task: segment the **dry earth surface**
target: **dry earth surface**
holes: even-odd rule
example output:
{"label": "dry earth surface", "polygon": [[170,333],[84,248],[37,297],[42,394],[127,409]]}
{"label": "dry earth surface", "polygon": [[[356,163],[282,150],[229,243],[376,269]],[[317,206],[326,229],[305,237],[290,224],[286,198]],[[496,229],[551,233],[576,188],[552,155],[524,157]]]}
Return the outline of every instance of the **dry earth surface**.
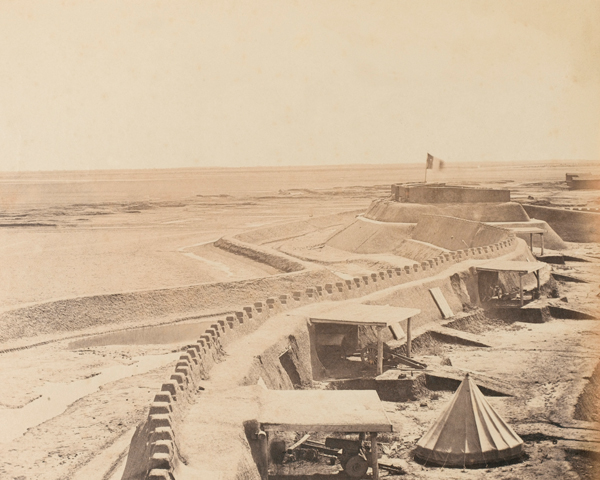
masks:
{"label": "dry earth surface", "polygon": [[[183,195],[175,199],[121,198],[110,200],[105,193],[98,201],[47,201],[36,198],[36,203],[12,203],[3,210],[0,231],[0,311],[60,299],[74,299],[84,296],[262,277],[277,273],[273,267],[214,248],[211,243],[224,235],[240,233],[253,228],[353,210],[364,210],[372,199],[388,195],[389,179],[385,177],[369,186],[337,188],[327,184],[312,190],[303,188],[255,193],[250,192],[228,195]],[[46,345],[34,346],[43,337],[9,338],[0,345],[1,351],[17,344],[31,348],[0,353],[0,422],[4,429],[0,441],[0,478],[13,480],[38,479],[119,479],[132,430],[143,419],[154,394],[184,344],[196,338],[211,318],[183,319],[174,317],[167,321],[190,326],[175,340],[161,332],[129,330],[108,339],[98,334],[119,330],[123,325],[109,322],[91,332],[72,331],[43,336]],[[555,319],[545,324],[485,324],[479,333],[491,349],[438,345],[423,354],[449,358],[456,367],[481,371],[515,385],[516,396],[489,398],[490,402],[526,438],[527,461],[490,470],[456,470],[425,467],[411,461],[413,445],[449,398],[451,392],[426,392],[420,401],[401,404],[385,402],[397,432],[384,446],[390,457],[403,460],[410,478],[495,478],[499,479],[548,478],[593,478],[593,459],[579,448],[579,443],[595,438],[596,430],[581,430],[577,421],[597,421],[598,373],[598,322]],[[599,206],[597,192],[569,192],[561,180],[565,167],[551,172],[535,168],[517,172],[519,180],[482,182],[511,189],[518,200],[566,206]],[[569,263],[560,270],[582,276],[594,283],[559,285],[562,294],[571,304],[598,310],[598,269],[595,263]],[[571,244],[572,251],[600,258],[598,244]],[[365,268],[365,264],[349,262],[348,273]],[[89,339],[88,344],[72,343],[75,339]],[[494,171],[494,179],[506,173]],[[584,401],[578,398],[587,387]],[[354,185],[348,180],[341,185]]]}

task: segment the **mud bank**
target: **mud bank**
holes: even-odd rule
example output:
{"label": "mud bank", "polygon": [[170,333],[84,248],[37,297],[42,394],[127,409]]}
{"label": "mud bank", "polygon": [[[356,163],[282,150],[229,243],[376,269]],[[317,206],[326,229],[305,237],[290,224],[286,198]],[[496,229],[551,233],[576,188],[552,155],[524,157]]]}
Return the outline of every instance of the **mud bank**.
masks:
{"label": "mud bank", "polygon": [[175,288],[74,298],[40,304],[33,306],[7,311],[0,314],[0,344],[19,338],[19,346],[45,335],[90,329],[115,324],[123,326],[158,323],[165,320],[188,317],[213,311],[233,310],[249,302],[272,295],[284,294],[296,289],[303,290],[318,283],[335,283],[338,277],[323,269],[310,269],[312,270],[235,282],[223,282]]}

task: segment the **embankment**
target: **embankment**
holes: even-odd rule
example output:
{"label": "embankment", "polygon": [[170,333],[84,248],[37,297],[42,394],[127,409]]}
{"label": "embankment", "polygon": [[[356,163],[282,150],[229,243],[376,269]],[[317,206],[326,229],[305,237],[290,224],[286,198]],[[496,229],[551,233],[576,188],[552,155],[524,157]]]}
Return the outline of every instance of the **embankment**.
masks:
{"label": "embankment", "polygon": [[115,324],[126,326],[152,324],[213,311],[233,310],[238,307],[259,298],[286,293],[295,290],[303,290],[316,284],[335,283],[338,277],[324,269],[314,269],[242,281],[212,283],[173,288],[82,297],[49,302],[3,312],[0,316],[0,344],[17,339],[24,342],[32,338],[102,327]]}
{"label": "embankment", "polygon": [[223,237],[214,243],[216,247],[234,254],[242,256],[258,262],[266,264],[280,271],[291,273],[303,270],[308,267],[297,261],[297,260],[282,253],[274,251],[267,247],[254,245],[251,247],[243,242],[236,239]]}
{"label": "embankment", "polygon": [[[422,223],[422,228],[427,228],[427,224],[421,221],[431,216],[442,217],[452,217],[466,221],[481,222],[493,227],[505,228],[509,229],[514,228],[536,227],[545,230],[544,239],[546,247],[552,249],[564,249],[568,247],[561,238],[566,239],[561,232],[555,232],[552,225],[544,218],[537,216],[535,220],[530,219],[526,210],[529,206],[513,202],[490,204],[448,204],[426,205],[394,202],[387,200],[376,200],[371,205],[363,218],[375,221],[380,225],[387,224],[391,234],[405,238],[410,237],[444,247],[444,243],[436,243],[430,240],[423,240],[423,238],[434,238],[445,234],[445,230],[432,223],[428,226],[430,235],[419,235],[418,231],[413,233],[414,224]],[[464,240],[468,246],[477,246],[492,243],[492,239],[477,239],[477,244],[470,245],[467,232],[460,233],[460,238],[455,246],[445,247],[452,249],[465,248],[460,240]],[[360,234],[366,238],[368,234],[369,226],[364,225]],[[530,235],[517,233],[518,237],[528,241]],[[393,239],[388,238],[386,242],[391,243]],[[453,235],[458,240],[459,235]],[[538,244],[540,239],[535,239]],[[415,235],[422,237],[418,239]]]}
{"label": "embankment", "polygon": [[[529,228],[529,227],[538,228],[544,231],[544,235],[543,236],[545,248],[548,248],[558,250],[564,250],[568,249],[568,245],[563,240],[553,229],[548,223],[542,220],[533,219],[526,222],[497,222],[493,224],[493,226],[510,229],[517,229],[514,233],[517,237],[522,239],[529,243],[530,241],[530,233],[519,233],[518,229]],[[541,248],[541,240],[538,235],[533,235],[533,244],[534,248]]]}
{"label": "embankment", "polygon": [[361,210],[353,211],[330,215],[322,216],[294,222],[289,222],[284,224],[259,228],[242,233],[234,237],[242,242],[258,245],[282,241],[310,234],[322,230],[337,226],[341,227],[352,222],[357,215],[364,212]]}
{"label": "embankment", "polygon": [[374,200],[365,214],[366,218],[383,222],[408,223],[416,224],[423,215],[441,215],[481,222],[522,222],[530,220],[527,213],[519,203],[512,202],[500,203],[445,204],[432,205],[403,203],[386,200]]}
{"label": "embankment", "polygon": [[469,220],[452,217],[437,215],[426,215],[421,218],[413,231],[412,236],[414,240],[425,242],[450,250],[461,250],[467,247],[480,247],[496,243],[505,240],[509,237],[509,231],[504,229]]}
{"label": "embankment", "polygon": [[327,245],[335,248],[354,253],[359,253],[363,254],[367,253],[385,253],[394,251],[400,245],[404,239],[409,238],[414,225],[408,224],[380,222],[358,217],[354,222],[334,235],[327,241]]}
{"label": "embankment", "polygon": [[548,223],[564,241],[587,243],[590,242],[600,242],[600,213],[592,211],[570,210],[558,208],[524,204],[524,208],[531,218],[542,220]]}

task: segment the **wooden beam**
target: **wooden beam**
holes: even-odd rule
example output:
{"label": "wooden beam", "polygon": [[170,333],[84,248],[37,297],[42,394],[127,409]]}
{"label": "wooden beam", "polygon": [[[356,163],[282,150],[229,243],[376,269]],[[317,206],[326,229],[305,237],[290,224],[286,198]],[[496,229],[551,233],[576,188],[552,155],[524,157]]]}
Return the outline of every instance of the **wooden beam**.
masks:
{"label": "wooden beam", "polygon": [[261,430],[257,436],[259,442],[260,460],[261,460],[259,465],[257,465],[261,479],[262,480],[268,480],[269,453],[268,450],[268,435],[265,431]]}
{"label": "wooden beam", "polygon": [[533,253],[533,233],[530,233],[530,249]]}
{"label": "wooden beam", "polygon": [[378,424],[340,424],[336,425],[332,424],[325,425],[321,424],[291,424],[279,423],[277,424],[261,423],[261,427],[265,432],[276,431],[309,432],[333,432],[346,433],[369,432],[392,432],[392,425]]}
{"label": "wooden beam", "polygon": [[522,308],[524,304],[523,291],[522,278],[522,274],[519,274],[519,283],[520,301],[520,305]]}

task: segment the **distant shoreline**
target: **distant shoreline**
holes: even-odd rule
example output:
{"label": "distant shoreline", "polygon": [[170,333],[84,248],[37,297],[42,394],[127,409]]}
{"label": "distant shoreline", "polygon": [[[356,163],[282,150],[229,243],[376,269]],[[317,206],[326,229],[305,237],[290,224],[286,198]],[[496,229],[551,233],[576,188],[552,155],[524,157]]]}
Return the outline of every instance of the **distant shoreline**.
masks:
{"label": "distant shoreline", "polygon": [[[248,171],[307,171],[336,169],[353,170],[369,168],[376,169],[401,168],[423,168],[424,160],[421,162],[408,162],[372,164],[332,164],[294,165],[260,166],[210,166],[163,168],[117,169],[63,170],[38,170],[6,171],[0,170],[0,181],[7,177],[13,176],[77,174],[119,174],[150,172],[187,172],[210,171],[229,171],[233,172]],[[521,160],[487,161],[446,162],[447,168],[465,168],[478,166],[485,168],[510,165],[527,167],[540,166],[550,166],[554,167],[561,166],[587,166],[600,170],[600,160]]]}

